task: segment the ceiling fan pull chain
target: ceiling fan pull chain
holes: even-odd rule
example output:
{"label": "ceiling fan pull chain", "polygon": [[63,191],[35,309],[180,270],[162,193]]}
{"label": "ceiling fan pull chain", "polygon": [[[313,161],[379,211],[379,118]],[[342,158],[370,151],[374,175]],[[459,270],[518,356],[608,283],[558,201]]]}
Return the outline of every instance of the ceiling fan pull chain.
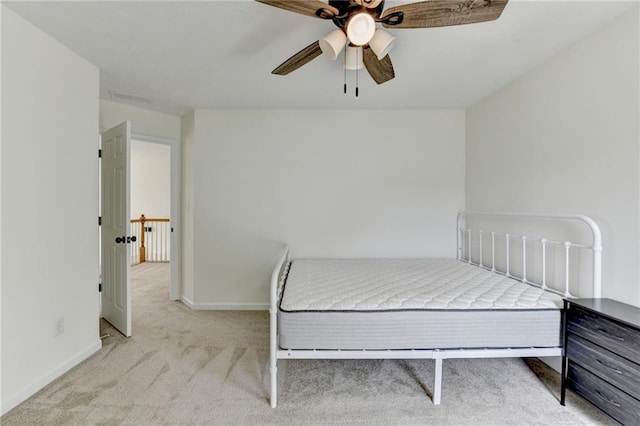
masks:
{"label": "ceiling fan pull chain", "polygon": [[348,41],[347,44],[345,47],[344,52],[344,94],[347,94],[347,62],[346,55],[347,57],[346,48],[347,45],[348,47]]}
{"label": "ceiling fan pull chain", "polygon": [[[358,78],[359,74],[359,69],[358,71],[359,65],[360,65],[358,61],[359,57],[358,53],[356,56],[356,81],[355,96],[358,97],[359,93],[359,82]],[[360,49],[360,47],[357,48]]]}

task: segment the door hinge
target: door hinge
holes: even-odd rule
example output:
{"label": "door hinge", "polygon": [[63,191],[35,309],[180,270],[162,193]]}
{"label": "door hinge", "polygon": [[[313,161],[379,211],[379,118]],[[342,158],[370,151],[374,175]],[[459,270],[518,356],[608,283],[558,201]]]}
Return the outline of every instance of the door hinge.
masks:
{"label": "door hinge", "polygon": [[102,158],[102,151],[100,148],[98,151],[98,158]]}
{"label": "door hinge", "polygon": [[98,288],[100,293],[101,291],[102,293],[102,285],[100,282]]}
{"label": "door hinge", "polygon": [[98,218],[98,225],[101,226],[102,219],[100,215]]}
{"label": "door hinge", "polygon": [[171,228],[171,232],[173,233],[174,232],[174,228],[172,226]]}

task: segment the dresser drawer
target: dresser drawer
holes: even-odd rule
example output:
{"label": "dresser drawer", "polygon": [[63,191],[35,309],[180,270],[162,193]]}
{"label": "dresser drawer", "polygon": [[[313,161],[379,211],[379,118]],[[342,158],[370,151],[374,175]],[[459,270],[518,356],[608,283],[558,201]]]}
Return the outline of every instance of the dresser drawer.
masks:
{"label": "dresser drawer", "polygon": [[578,308],[574,308],[569,310],[567,314],[567,327],[569,332],[578,335],[637,363],[640,364],[640,332],[605,318],[601,317]]}
{"label": "dresser drawer", "polygon": [[603,379],[636,398],[640,399],[640,365],[634,363],[624,358],[618,356],[594,344],[575,335],[569,334],[568,339],[567,354],[568,358]]}
{"label": "dresser drawer", "polygon": [[640,418],[640,401],[619,390],[611,385],[600,379],[586,370],[569,361],[568,382],[570,388],[612,417],[624,425],[637,425]]}

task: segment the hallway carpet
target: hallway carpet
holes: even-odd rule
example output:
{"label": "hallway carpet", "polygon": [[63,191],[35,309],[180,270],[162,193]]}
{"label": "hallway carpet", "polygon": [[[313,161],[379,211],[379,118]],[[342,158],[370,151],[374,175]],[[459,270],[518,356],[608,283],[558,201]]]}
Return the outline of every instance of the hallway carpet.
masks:
{"label": "hallway carpet", "polygon": [[101,351],[49,385],[0,419],[1,425],[161,425],[165,424],[240,425],[557,425],[616,424],[570,392],[566,408],[559,405],[559,375],[536,359],[444,360],[442,405],[434,406],[430,399],[433,387],[434,362],[430,360],[293,360],[279,363],[279,407],[271,410],[268,401],[268,312],[193,311],[179,302],[169,302],[169,264],[144,264],[133,268],[133,337],[126,339],[104,321],[100,326],[105,335]]}

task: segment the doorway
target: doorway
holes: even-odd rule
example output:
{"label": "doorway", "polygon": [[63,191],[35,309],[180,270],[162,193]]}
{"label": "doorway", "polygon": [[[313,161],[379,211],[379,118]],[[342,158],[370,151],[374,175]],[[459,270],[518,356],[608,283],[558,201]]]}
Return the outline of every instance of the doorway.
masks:
{"label": "doorway", "polygon": [[138,284],[154,277],[150,282],[163,283],[162,290],[156,284],[149,289],[162,294],[170,294],[170,266],[172,259],[171,244],[171,145],[148,142],[132,139],[130,145],[130,177],[129,181],[130,195],[130,228],[129,235],[134,237],[129,250],[130,254],[132,289],[132,299],[136,298]]}
{"label": "doorway", "polygon": [[[142,236],[149,235],[154,251],[148,255],[149,260],[172,260],[166,263],[170,272],[168,278],[163,282],[168,283],[170,300],[179,300],[180,296],[179,274],[181,257],[179,244],[180,238],[180,149],[178,141],[132,133],[129,122],[124,122],[119,125],[101,133],[100,168],[100,216],[100,239],[101,279],[103,290],[101,294],[101,317],[108,321],[126,336],[131,336],[131,252],[140,253],[139,249],[130,250],[131,244],[137,241],[135,234],[130,235],[132,228],[129,218],[131,214],[131,202],[130,191],[132,141],[139,141],[150,147],[168,148],[169,168],[154,174],[165,176],[156,179],[162,181],[165,200],[161,203],[164,210],[152,210],[161,216],[167,216],[166,211],[171,213],[159,224],[151,221],[147,222],[148,234],[142,228]],[[166,241],[161,249],[155,234],[162,228]],[[152,165],[141,172],[141,176],[155,171],[156,166]],[[156,209],[155,204],[146,202],[148,208]],[[140,205],[136,200],[134,208],[139,209]],[[140,198],[139,192],[136,198]]]}
{"label": "doorway", "polygon": [[[180,300],[180,286],[179,282],[180,260],[179,242],[180,238],[180,149],[178,141],[142,134],[132,133],[131,138],[132,142],[131,147],[132,160],[131,169],[131,219],[140,220],[140,215],[144,214],[147,219],[171,219],[166,223],[159,221],[149,221],[143,225],[150,230],[146,234],[145,260],[156,262],[168,261],[170,265],[170,275],[169,296],[170,300]],[[140,252],[138,243],[137,248],[139,262]],[[137,250],[132,246],[132,251]]]}

